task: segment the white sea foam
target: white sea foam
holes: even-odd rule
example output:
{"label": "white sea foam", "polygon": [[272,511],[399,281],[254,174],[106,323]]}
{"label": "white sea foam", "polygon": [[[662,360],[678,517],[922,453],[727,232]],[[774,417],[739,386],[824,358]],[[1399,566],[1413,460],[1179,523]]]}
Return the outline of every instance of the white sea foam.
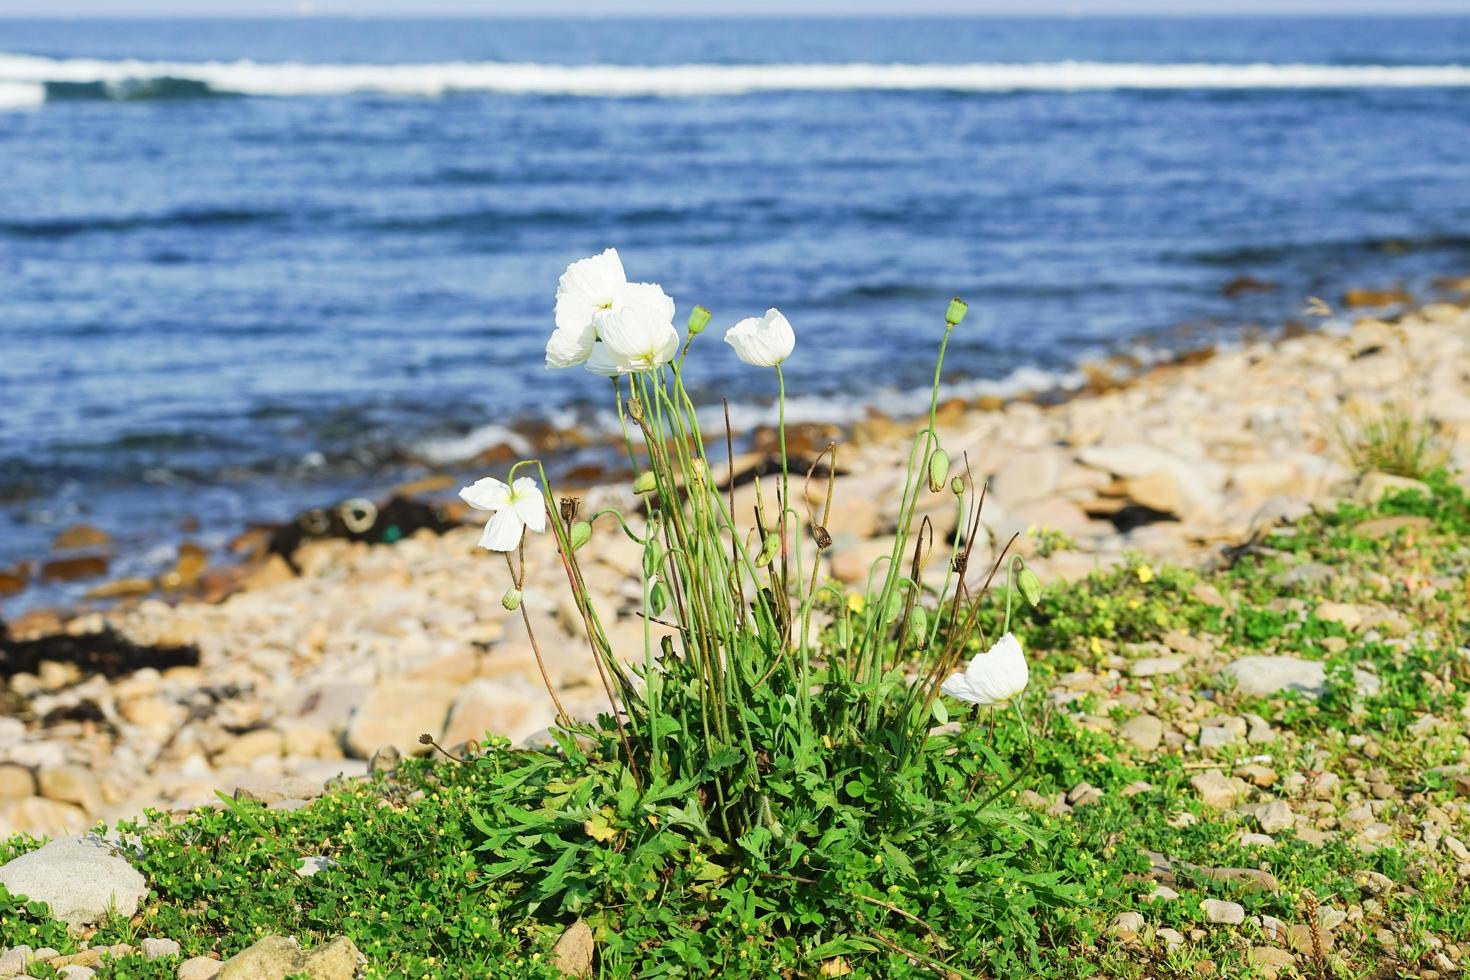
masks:
{"label": "white sea foam", "polygon": [[0,54],[0,83],[28,86],[26,98],[34,99],[34,86],[45,82],[98,83],[121,96],[147,80],[170,78],[201,82],[216,92],[265,96],[321,96],[369,93],[430,97],[456,92],[598,96],[717,96],[769,91],[920,90],[984,92],[1144,89],[1160,90],[1412,87],[1470,87],[1470,65],[1399,66],[1296,64],[1162,64],[1071,62],[1024,64],[808,64],[623,66],[485,62],[406,64],[327,64],[235,62],[171,62],[134,60],[58,59],[18,54]]}
{"label": "white sea foam", "polygon": [[43,104],[46,97],[45,86],[37,83],[0,81],[0,111],[8,111],[34,108]]}
{"label": "white sea foam", "polygon": [[434,465],[446,465],[467,461],[487,450],[500,445],[508,446],[517,456],[528,457],[533,454],[531,445],[522,437],[505,426],[489,423],[460,436],[438,438],[426,440],[416,447],[417,454],[427,462]]}

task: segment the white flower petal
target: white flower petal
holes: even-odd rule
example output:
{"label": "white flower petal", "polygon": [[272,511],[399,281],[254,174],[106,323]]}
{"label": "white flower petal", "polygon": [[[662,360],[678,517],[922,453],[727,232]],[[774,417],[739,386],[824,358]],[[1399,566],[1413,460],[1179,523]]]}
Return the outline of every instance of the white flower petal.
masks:
{"label": "white flower petal", "polygon": [[990,650],[975,656],[965,670],[965,683],[979,697],[975,704],[996,704],[1010,699],[1023,691],[1029,680],[1029,672],[1020,643],[1013,634],[1006,633]]}
{"label": "white flower petal", "polygon": [[613,359],[632,370],[650,370],[670,361],[678,349],[679,337],[670,320],[663,318],[662,311],[637,305],[599,313],[595,319],[599,339]]}
{"label": "white flower petal", "polygon": [[496,511],[505,507],[510,499],[511,488],[504,483],[492,477],[486,477],[459,491],[460,498],[473,508],[489,511]]}
{"label": "white flower petal", "polygon": [[527,528],[536,533],[544,532],[546,524],[546,513],[545,502],[534,478],[524,477],[515,481],[512,492],[512,506]]}
{"label": "white flower petal", "polygon": [[514,550],[520,542],[525,526],[521,516],[514,507],[508,507],[497,512],[487,524],[480,541],[480,546],[492,551],[506,552]]}
{"label": "white flower petal", "polygon": [[620,309],[628,307],[636,307],[646,310],[650,315],[665,321],[672,322],[675,314],[675,304],[672,298],[667,295],[658,283],[625,283],[614,291],[612,309]]}
{"label": "white flower petal", "polygon": [[795,341],[794,331],[789,322],[778,310],[772,308],[763,317],[742,319],[725,333],[725,341],[732,346],[741,360],[750,365],[760,367],[775,367],[785,360],[793,352]]}
{"label": "white flower petal", "polygon": [[615,249],[608,249],[600,254],[571,263],[560,278],[557,291],[556,314],[556,328],[580,331],[591,319],[596,310],[611,307],[618,289],[626,284],[626,276],[619,256]]}
{"label": "white flower petal", "polygon": [[557,328],[548,341],[545,354],[546,366],[553,369],[568,368],[586,361],[591,352],[596,334],[593,318],[594,311],[589,307],[586,321],[582,328]]}
{"label": "white flower petal", "polygon": [[972,702],[976,700],[974,693],[966,681],[964,673],[955,673],[946,679],[941,686],[941,693],[958,700]]}
{"label": "white flower petal", "polygon": [[616,377],[631,372],[631,366],[617,358],[610,352],[605,343],[598,342],[594,344],[591,352],[585,364],[586,369],[591,372],[606,377]]}

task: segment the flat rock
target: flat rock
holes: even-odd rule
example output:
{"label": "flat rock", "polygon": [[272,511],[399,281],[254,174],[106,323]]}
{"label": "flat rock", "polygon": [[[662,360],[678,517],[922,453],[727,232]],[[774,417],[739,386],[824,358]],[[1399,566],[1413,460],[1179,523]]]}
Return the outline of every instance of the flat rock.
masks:
{"label": "flat rock", "polygon": [[1191,776],[1190,783],[1205,806],[1216,809],[1227,809],[1235,804],[1239,794],[1239,789],[1236,783],[1215,769]]}
{"label": "flat rock", "polygon": [[0,884],[12,893],[46,903],[55,918],[72,926],[83,926],[98,922],[111,911],[126,917],[134,914],[148,891],[146,880],[111,845],[93,834],[57,840],[0,866]]}
{"label": "flat rock", "polygon": [[1206,920],[1212,924],[1225,925],[1238,925],[1244,923],[1245,913],[1244,907],[1237,903],[1215,899],[1205,899],[1201,904],[1201,909],[1205,914]]}
{"label": "flat rock", "polygon": [[339,937],[308,952],[301,949],[294,939],[281,936],[267,936],[225,962],[216,976],[220,980],[284,980],[289,976],[304,974],[314,980],[351,980],[356,977],[365,960],[353,942],[346,937]]}
{"label": "flat rock", "polygon": [[310,800],[322,795],[323,787],[321,782],[294,775],[249,774],[238,780],[233,794],[236,799],[250,800],[265,805],[273,804],[286,800]]}
{"label": "flat rock", "polygon": [[179,965],[176,974],[176,980],[215,980],[219,975],[223,967],[222,961],[203,956],[196,956],[186,960]]}
{"label": "flat rock", "polygon": [[[1253,655],[1241,658],[1226,666],[1223,671],[1235,680],[1237,691],[1247,696],[1268,697],[1288,691],[1295,691],[1311,698],[1319,698],[1326,688],[1325,665],[1321,662],[1286,656]],[[1359,694],[1371,696],[1380,690],[1379,679],[1366,671],[1354,670]]]}
{"label": "flat rock", "polygon": [[1120,733],[1124,739],[1143,751],[1153,751],[1161,744],[1164,733],[1164,723],[1156,716],[1144,714],[1129,719],[1121,726]]}
{"label": "flat rock", "polygon": [[1135,661],[1129,666],[1129,672],[1132,677],[1143,678],[1173,674],[1183,668],[1188,662],[1189,658],[1181,655],[1171,656],[1148,657]]}

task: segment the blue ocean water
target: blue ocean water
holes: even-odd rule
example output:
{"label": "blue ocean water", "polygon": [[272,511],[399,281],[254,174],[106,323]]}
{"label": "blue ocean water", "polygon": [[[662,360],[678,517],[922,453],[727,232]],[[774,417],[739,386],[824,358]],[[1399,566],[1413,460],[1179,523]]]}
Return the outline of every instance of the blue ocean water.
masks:
{"label": "blue ocean water", "polygon": [[[696,370],[706,391],[757,411],[770,400],[770,377],[742,366],[717,339],[720,327],[778,305],[801,337],[787,375],[806,415],[840,418],[925,386],[945,301],[958,293],[973,310],[950,350],[953,381],[1024,384],[1107,350],[1224,338],[1295,315],[1308,294],[1334,298],[1348,285],[1425,287],[1432,275],[1470,272],[1470,19],[1166,20],[0,21],[0,565],[44,554],[58,525],[85,518],[117,536],[123,571],[161,560],[185,516],[200,519],[205,541],[220,542],[245,521],[276,518],[473,454],[529,419],[597,424],[607,382],[540,366],[556,281],[568,261],[616,245],[633,279],[660,281],[685,313],[697,301],[716,313]],[[1279,286],[1230,298],[1221,289],[1243,275]]]}

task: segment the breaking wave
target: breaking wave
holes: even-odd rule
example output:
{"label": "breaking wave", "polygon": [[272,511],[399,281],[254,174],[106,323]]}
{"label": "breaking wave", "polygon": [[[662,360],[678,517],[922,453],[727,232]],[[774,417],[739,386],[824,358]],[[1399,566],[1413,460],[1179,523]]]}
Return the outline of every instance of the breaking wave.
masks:
{"label": "breaking wave", "polygon": [[430,97],[472,92],[517,95],[561,95],[591,97],[671,97],[726,96],[775,91],[852,91],[857,90],[991,92],[1044,91],[1470,87],[1470,65],[1156,64],[1095,62],[927,64],[697,64],[650,66],[472,62],[409,64],[325,64],[252,62],[168,62],[135,60],[61,59],[19,54],[0,54],[0,108],[32,107],[55,97],[124,100],[233,95],[286,97],[367,94]]}

